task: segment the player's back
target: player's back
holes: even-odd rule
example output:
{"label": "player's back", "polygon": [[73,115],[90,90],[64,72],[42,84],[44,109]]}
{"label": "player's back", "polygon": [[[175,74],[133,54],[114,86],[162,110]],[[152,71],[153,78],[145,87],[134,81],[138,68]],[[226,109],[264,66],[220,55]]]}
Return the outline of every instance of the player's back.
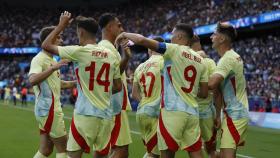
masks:
{"label": "player's back", "polygon": [[138,110],[137,113],[148,113],[153,116],[157,115],[159,108],[160,103],[161,85],[161,70],[163,67],[163,57],[160,55],[152,55],[149,59],[137,67],[137,68],[134,74],[134,82],[141,86],[140,87],[141,100],[138,106]]}
{"label": "player's back", "polygon": [[75,63],[75,71],[78,82],[79,83],[78,88],[79,94],[77,99],[76,108],[76,112],[86,115],[91,115],[103,117],[111,117],[110,97],[112,93],[113,79],[117,79],[120,78],[119,66],[119,62],[117,62],[116,56],[111,53],[110,50],[95,44],[89,44],[85,46],[72,46],[60,47],[60,57],[70,59]]}
{"label": "player's back", "polygon": [[[207,70],[204,63],[204,59],[191,49],[190,47],[181,45],[173,44],[166,44],[166,51],[164,55],[164,60],[165,58],[164,65],[165,65],[164,72],[164,100],[165,104],[170,104],[166,106],[172,106],[168,108],[198,114],[197,110],[195,110],[198,106],[195,98],[196,98],[199,88],[200,82],[208,82]],[[192,107],[192,110],[188,109]]]}

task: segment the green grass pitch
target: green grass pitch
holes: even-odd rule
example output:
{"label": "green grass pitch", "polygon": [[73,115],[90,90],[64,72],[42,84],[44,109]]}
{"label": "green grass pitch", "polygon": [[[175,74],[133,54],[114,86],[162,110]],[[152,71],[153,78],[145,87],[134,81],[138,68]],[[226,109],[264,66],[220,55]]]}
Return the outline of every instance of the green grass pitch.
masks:
{"label": "green grass pitch", "polygon": [[[0,158],[32,158],[35,153],[37,152],[39,144],[39,132],[37,123],[36,123],[33,111],[33,106],[29,104],[27,108],[21,108],[20,106],[6,105],[0,102]],[[246,145],[238,150],[238,157],[249,158],[253,157],[256,158],[275,158],[280,157],[280,130],[267,129],[258,127],[249,127]],[[129,112],[130,127],[132,132],[133,143],[129,147],[129,158],[142,158],[145,152],[142,142],[140,138],[139,131],[135,118],[135,112]],[[73,108],[69,106],[64,108],[63,108],[67,130],[69,129],[70,117],[71,119]],[[182,158],[188,157],[186,153],[181,151],[176,154],[176,158]],[[83,157],[88,158],[93,157],[89,154],[84,154]],[[55,152],[49,157],[55,158]]]}

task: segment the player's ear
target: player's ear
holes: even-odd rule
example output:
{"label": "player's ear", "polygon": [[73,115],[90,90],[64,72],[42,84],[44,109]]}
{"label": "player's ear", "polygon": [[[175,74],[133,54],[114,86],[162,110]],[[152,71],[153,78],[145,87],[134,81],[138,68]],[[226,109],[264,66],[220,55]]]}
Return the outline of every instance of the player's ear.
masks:
{"label": "player's ear", "polygon": [[222,35],[220,35],[219,42],[221,43],[225,42],[226,38],[226,36]]}
{"label": "player's ear", "polygon": [[80,30],[80,37],[83,37],[85,35],[86,31],[82,28]]}

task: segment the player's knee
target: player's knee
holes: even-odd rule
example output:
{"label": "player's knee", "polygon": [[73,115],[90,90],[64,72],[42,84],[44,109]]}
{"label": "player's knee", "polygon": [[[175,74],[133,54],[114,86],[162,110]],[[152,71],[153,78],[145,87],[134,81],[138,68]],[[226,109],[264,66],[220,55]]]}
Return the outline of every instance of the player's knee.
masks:
{"label": "player's knee", "polygon": [[46,147],[40,150],[40,151],[43,155],[47,157],[52,154],[53,150],[53,148]]}
{"label": "player's knee", "polygon": [[129,156],[129,154],[127,150],[120,150],[120,158],[128,158]]}
{"label": "player's knee", "polygon": [[215,143],[210,145],[205,145],[206,152],[209,154],[210,154],[216,151],[216,144]]}
{"label": "player's knee", "polygon": [[128,158],[129,157],[128,146],[123,146],[121,147],[117,147],[115,152],[118,158]]}

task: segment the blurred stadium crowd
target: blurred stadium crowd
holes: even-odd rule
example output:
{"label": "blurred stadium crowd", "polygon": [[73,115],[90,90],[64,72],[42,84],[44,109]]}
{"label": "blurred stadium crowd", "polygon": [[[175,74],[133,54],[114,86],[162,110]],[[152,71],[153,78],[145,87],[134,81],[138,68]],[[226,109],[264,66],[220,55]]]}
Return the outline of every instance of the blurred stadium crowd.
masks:
{"label": "blurred stadium crowd", "polygon": [[[280,9],[280,0],[229,0],[225,1],[221,0],[213,0],[203,1],[191,0],[187,1],[181,0],[169,0],[145,1],[145,6],[142,1],[134,1],[110,8],[99,8],[87,7],[73,8],[69,9],[74,15],[78,15],[82,13],[87,16],[92,16],[97,19],[103,12],[111,12],[116,13],[123,24],[124,28],[129,32],[135,32],[143,34],[147,36],[161,34],[172,31],[171,28],[178,22],[186,22],[193,26],[197,26],[215,23],[220,20],[226,20],[235,19],[251,15],[256,15],[268,11]],[[247,87],[250,104],[250,110],[257,111],[280,112],[280,56],[280,36],[279,31],[272,35],[270,34],[256,38],[239,39],[234,45],[235,50],[242,56],[245,64],[245,72],[247,80]],[[58,20],[57,17],[63,8],[31,8],[19,7],[15,8],[5,4],[0,6],[0,28],[1,32],[0,37],[0,47],[21,47],[32,46],[36,47],[40,46],[39,33],[42,27],[56,24]],[[24,86],[29,89],[28,94],[33,92],[27,81],[27,73],[29,69],[29,64],[32,57],[24,57],[1,58],[0,63],[0,81],[5,81],[8,86],[0,89],[0,98],[4,100],[6,91],[9,86],[12,99],[14,86],[17,91],[17,98],[19,98]],[[148,54],[137,52],[133,57],[129,64],[127,72],[129,83],[132,83],[133,73],[137,66],[148,58]],[[70,27],[64,33],[64,44],[78,44],[74,27]],[[63,91],[62,100],[65,103],[73,103],[77,94],[76,89],[73,90]],[[70,67],[66,67],[61,70],[61,78],[67,80],[71,80],[75,79],[72,71],[74,66],[70,65]],[[218,60],[218,55],[211,47],[211,43],[203,46],[205,51],[209,54],[212,59]],[[132,101],[132,105],[136,106],[136,102]],[[129,92],[131,89],[131,85],[129,85]]]}
{"label": "blurred stadium crowd", "polygon": [[[197,26],[215,23],[220,20],[224,21],[252,15],[256,15],[265,12],[280,9],[280,4],[279,0],[211,0],[204,1],[202,0],[158,0],[154,1],[144,0],[132,0],[131,3],[126,3],[119,6],[101,8],[87,7],[71,8],[67,10],[76,15],[82,14],[86,16],[91,16],[97,19],[103,12],[111,12],[116,13],[121,20],[125,29],[129,32],[136,32],[147,36],[152,34],[159,35],[171,30],[176,23],[183,22],[188,23],[193,26]],[[63,11],[62,8],[38,8],[16,7],[3,4],[0,7],[0,28],[1,32],[0,41],[0,47],[38,46],[40,46],[40,43],[38,39],[40,29],[45,26],[57,24],[57,16]],[[75,29],[73,27],[65,32],[65,44],[77,44],[77,38],[75,38]]]}

